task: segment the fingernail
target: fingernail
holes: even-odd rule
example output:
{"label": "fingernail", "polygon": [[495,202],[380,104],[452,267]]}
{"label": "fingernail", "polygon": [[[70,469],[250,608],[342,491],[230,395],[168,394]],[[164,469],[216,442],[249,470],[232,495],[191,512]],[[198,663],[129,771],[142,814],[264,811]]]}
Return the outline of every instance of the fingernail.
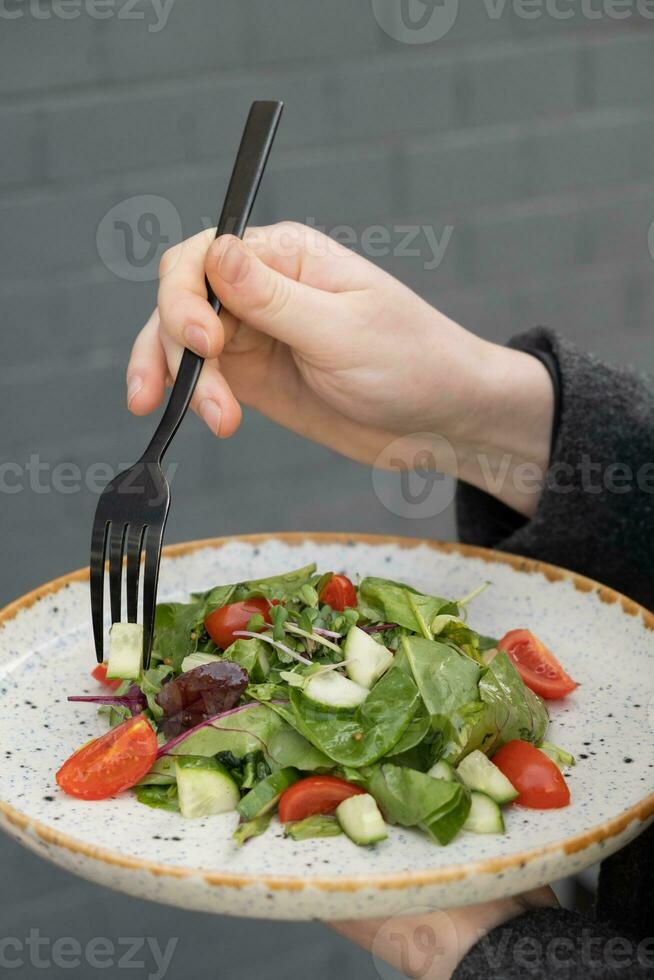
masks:
{"label": "fingernail", "polygon": [[206,398],[199,404],[199,412],[201,417],[210,429],[216,436],[219,435],[222,413],[220,406],[214,400]]}
{"label": "fingernail", "polygon": [[230,284],[235,284],[246,277],[249,261],[249,256],[247,252],[241,245],[239,241],[232,239],[220,247],[218,266],[218,272],[221,278],[226,282]]}
{"label": "fingernail", "polygon": [[128,378],[127,387],[127,404],[129,408],[133,399],[140,391],[143,387],[143,378],[139,375],[134,375]]}
{"label": "fingernail", "polygon": [[195,325],[190,325],[185,328],[184,335],[186,346],[192,349],[202,357],[206,358],[209,353],[209,339],[207,333],[202,327]]}

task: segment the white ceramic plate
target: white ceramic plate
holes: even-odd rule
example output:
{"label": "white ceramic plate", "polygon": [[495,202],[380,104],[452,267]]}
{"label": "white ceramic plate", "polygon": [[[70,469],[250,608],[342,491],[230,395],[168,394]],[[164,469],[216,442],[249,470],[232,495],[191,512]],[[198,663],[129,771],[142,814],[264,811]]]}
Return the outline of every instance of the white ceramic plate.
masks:
{"label": "white ceramic plate", "polygon": [[553,704],[549,739],[573,752],[579,761],[570,778],[572,805],[564,810],[539,812],[511,807],[506,813],[507,832],[504,836],[461,834],[448,848],[438,848],[419,833],[393,827],[389,840],[371,850],[357,848],[344,837],[298,843],[283,838],[279,824],[238,850],[231,842],[235,813],[193,822],[139,805],[129,794],[108,802],[86,803],[65,796],[54,784],[55,769],[81,744],[104,730],[93,706],[66,703],[66,694],[91,691],[93,658],[86,572],[78,572],[45,586],[0,612],[0,825],[27,847],[65,868],[117,890],[190,909],[245,916],[298,919],[382,916],[413,908],[465,905],[518,892],[578,871],[617,850],[643,830],[654,814],[654,773],[651,748],[654,723],[654,616],[608,589],[574,575],[518,558],[464,547],[393,538],[321,534],[287,534],[225,539],[169,548],[162,565],[160,599],[184,599],[190,591],[285,570],[315,560],[322,569],[389,576],[436,593],[460,597],[488,578],[494,585],[475,601],[469,619],[481,632],[498,636],[519,625],[533,629],[556,653],[581,686],[567,701]]}

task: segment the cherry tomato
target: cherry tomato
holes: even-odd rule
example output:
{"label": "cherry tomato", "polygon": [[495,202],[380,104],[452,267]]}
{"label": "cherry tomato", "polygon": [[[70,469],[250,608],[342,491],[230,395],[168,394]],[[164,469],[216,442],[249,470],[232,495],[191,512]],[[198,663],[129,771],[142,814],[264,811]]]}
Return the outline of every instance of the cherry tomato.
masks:
{"label": "cherry tomato", "polygon": [[224,650],[232,644],[239,637],[234,637],[234,632],[245,631],[250,620],[254,615],[261,614],[266,622],[271,623],[268,600],[261,598],[254,598],[244,601],[230,604],[216,610],[207,616],[204,625],[212,640]]}
{"label": "cherry tomato", "polygon": [[344,611],[347,607],[357,607],[357,596],[355,588],[352,582],[345,575],[333,575],[331,579],[324,585],[320,592],[320,599],[321,603],[326,604],[336,611]]}
{"label": "cherry tomato", "polygon": [[342,801],[352,796],[366,793],[363,789],[337,777],[324,775],[305,778],[295,783],[282,794],[279,803],[279,818],[282,823],[297,821],[315,814],[331,814]]}
{"label": "cherry tomato", "polygon": [[156,734],[146,719],[140,715],[130,719],[79,749],[66,761],[56,775],[57,784],[69,795],[86,800],[98,800],[105,799],[133,786],[148,772],[156,759],[158,747]]}
{"label": "cherry tomato", "polygon": [[561,698],[575,690],[578,685],[564,670],[556,658],[533,633],[525,629],[517,629],[507,633],[499,643],[498,649],[505,651],[518,670],[526,686],[545,699],[554,699]]}
{"label": "cherry tomato", "polygon": [[493,763],[500,769],[519,793],[516,803],[529,808],[541,809],[560,808],[570,804],[570,791],[562,774],[554,762],[532,744],[521,740],[513,740],[499,749],[492,758]]}
{"label": "cherry tomato", "polygon": [[122,681],[119,679],[108,679],[107,676],[108,664],[104,661],[96,666],[91,673],[94,678],[101,684],[111,690],[115,690],[121,685]]}

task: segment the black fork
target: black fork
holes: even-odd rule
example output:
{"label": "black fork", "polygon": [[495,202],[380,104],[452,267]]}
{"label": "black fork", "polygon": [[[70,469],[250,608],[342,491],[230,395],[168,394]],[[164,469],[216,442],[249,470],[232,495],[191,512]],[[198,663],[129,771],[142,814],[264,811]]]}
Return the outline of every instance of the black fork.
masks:
{"label": "black fork", "polygon": [[[97,660],[102,663],[104,642],[104,581],[106,557],[108,552],[112,624],[121,620],[122,573],[126,556],[127,621],[137,623],[140,572],[142,555],[145,547],[143,594],[143,666],[149,666],[153,638],[156,599],[162,543],[170,505],[170,488],[162,470],[163,458],[187,411],[204,363],[202,357],[186,349],[165,412],[150,444],[139,462],[110,482],[100,497],[93,526],[91,549],[90,582],[93,627]],[[283,109],[282,102],[258,101],[252,104],[245,127],[215,237],[227,233],[243,237],[265,168]],[[208,298],[215,312],[220,313],[221,303],[207,282]]]}

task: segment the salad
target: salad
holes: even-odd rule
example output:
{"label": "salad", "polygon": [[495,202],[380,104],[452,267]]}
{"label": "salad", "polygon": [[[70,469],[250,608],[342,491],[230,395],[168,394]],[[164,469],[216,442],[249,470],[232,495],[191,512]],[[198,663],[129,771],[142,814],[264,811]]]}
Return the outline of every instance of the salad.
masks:
{"label": "salad", "polygon": [[101,800],[131,789],[140,803],[195,819],[236,810],[240,819],[233,838],[238,845],[265,831],[275,814],[294,840],[344,833],[358,845],[371,845],[387,838],[387,823],[421,830],[434,842],[445,846],[461,832],[503,833],[502,807],[512,803],[539,808],[567,806],[571,797],[561,769],[575,759],[545,741],[549,718],[544,699],[567,697],[577,686],[549,650],[528,630],[513,630],[499,641],[475,632],[467,622],[467,606],[487,583],[466,598],[446,599],[388,579],[367,576],[356,585],[343,574],[318,573],[314,564],[277,576],[216,587],[191,596],[190,602],[158,604],[151,667],[142,671],[142,626],[116,623],[111,629],[109,660],[93,670],[102,693],[68,699],[97,704],[110,726],[105,734],[78,750],[56,773],[60,789],[80,799]]}

